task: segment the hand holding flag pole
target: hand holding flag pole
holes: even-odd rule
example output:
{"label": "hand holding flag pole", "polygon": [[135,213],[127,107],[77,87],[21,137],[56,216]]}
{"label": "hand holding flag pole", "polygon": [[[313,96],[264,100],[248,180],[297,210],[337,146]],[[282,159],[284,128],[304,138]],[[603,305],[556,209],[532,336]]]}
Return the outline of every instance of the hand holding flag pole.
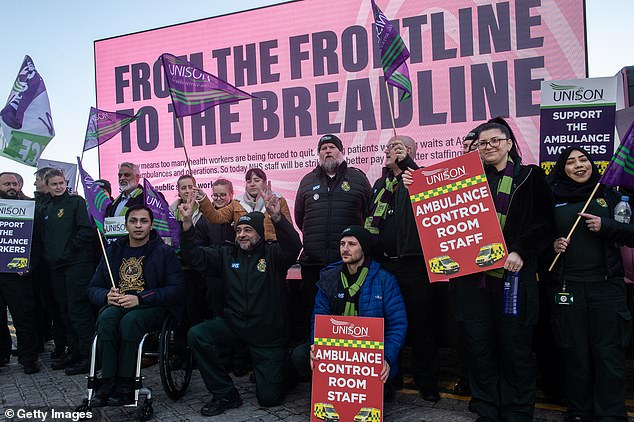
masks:
{"label": "hand holding flag pole", "polygon": [[[632,122],[606,169],[603,175],[595,187],[585,204],[580,214],[586,213],[585,212],[590,202],[593,198],[600,184],[608,186],[621,186],[630,189],[634,189],[634,122]],[[579,215],[575,222],[566,239],[568,242],[582,217],[583,216]],[[556,255],[548,270],[551,272],[561,253],[561,252]]]}
{"label": "hand holding flag pole", "polygon": [[191,166],[181,125],[180,117],[196,114],[206,110],[216,105],[254,98],[251,94],[247,93],[182,59],[171,54],[165,53],[160,56],[166,77],[176,119],[189,171],[192,175]]}

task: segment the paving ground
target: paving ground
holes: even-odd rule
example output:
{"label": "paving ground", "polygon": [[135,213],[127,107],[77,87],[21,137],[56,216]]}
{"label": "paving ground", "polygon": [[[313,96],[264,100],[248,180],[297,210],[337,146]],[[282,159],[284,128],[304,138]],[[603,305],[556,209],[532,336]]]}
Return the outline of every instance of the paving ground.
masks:
{"label": "paving ground", "polygon": [[[310,405],[310,385],[306,383],[300,384],[291,391],[286,400],[284,405],[265,409],[258,406],[255,397],[255,389],[248,376],[234,379],[245,403],[239,408],[213,418],[202,417],[198,412],[208,397],[198,372],[194,372],[191,385],[183,399],[173,402],[167,397],[161,385],[158,364],[144,369],[145,385],[152,389],[154,396],[154,421],[218,421],[229,422],[252,421],[308,421]],[[61,371],[51,371],[48,350],[40,356],[41,372],[34,375],[24,375],[15,356],[8,367],[0,368],[0,420],[24,421],[29,420],[42,420],[42,418],[20,418],[8,419],[6,411],[17,411],[22,408],[38,409],[48,412],[46,421],[55,420],[73,420],[64,418],[51,419],[51,409],[58,411],[71,411],[81,403],[86,390],[86,381],[83,375],[67,376]],[[467,399],[446,393],[442,393],[442,399],[436,404],[423,401],[414,390],[406,389],[398,392],[395,402],[388,404],[384,410],[385,422],[475,421],[476,417],[467,410]],[[92,420],[109,421],[125,421],[134,419],[134,408],[105,408],[97,412]],[[563,409],[540,406],[535,411],[536,421],[563,421]],[[451,380],[444,380],[442,385],[448,389]]]}

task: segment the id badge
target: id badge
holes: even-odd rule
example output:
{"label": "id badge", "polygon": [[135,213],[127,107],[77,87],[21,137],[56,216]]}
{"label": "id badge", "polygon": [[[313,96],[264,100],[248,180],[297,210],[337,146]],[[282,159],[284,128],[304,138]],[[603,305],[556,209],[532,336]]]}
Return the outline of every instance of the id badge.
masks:
{"label": "id badge", "polygon": [[556,294],[556,304],[561,305],[571,305],[573,302],[573,296],[571,293],[567,292],[560,292]]}

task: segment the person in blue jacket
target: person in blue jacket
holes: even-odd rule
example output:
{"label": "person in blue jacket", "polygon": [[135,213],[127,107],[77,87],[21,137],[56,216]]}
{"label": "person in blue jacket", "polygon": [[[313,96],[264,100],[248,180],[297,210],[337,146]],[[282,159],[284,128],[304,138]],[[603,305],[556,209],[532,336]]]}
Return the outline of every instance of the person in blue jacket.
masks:
{"label": "person in blue jacket", "polygon": [[102,307],[97,321],[98,355],[102,363],[103,383],[90,403],[95,407],[109,405],[116,406],[125,404],[133,390],[137,348],[140,341],[145,333],[159,329],[167,311],[179,320],[183,315],[184,278],[181,268],[173,248],[165,244],[160,236],[151,228],[154,220],[152,211],[144,205],[135,205],[127,209],[125,219],[128,236],[117,240],[106,252],[116,288],[112,286],[106,262],[102,259],[88,287],[88,296],[93,304]]}
{"label": "person in blue jacket", "polygon": [[[396,279],[392,274],[381,268],[379,264],[370,258],[370,252],[372,241],[370,233],[361,226],[353,225],[344,229],[341,235],[340,246],[341,261],[332,264],[322,270],[317,284],[318,290],[315,300],[312,323],[314,328],[315,315],[329,315],[375,317],[384,318],[384,367],[380,375],[384,383],[398,374],[398,355],[404,343],[407,329],[407,320],[404,302]],[[315,360],[311,346],[306,344],[298,347],[293,351],[293,362],[300,376],[308,376]],[[386,402],[394,396],[389,382],[386,386]]]}

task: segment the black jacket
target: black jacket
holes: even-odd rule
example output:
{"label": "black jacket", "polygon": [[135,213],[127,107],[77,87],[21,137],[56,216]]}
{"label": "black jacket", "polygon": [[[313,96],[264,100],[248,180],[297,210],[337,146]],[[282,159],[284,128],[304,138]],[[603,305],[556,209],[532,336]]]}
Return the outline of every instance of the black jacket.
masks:
{"label": "black jacket", "polygon": [[347,227],[351,225],[362,225],[371,193],[370,185],[364,173],[360,170],[353,167],[348,167],[345,161],[337,169],[337,173],[331,191],[328,190],[328,176],[319,165],[301,180],[297,193],[294,211],[296,224],[303,233],[304,250],[300,259],[304,264],[325,265],[340,260],[339,247],[340,233]]}
{"label": "black jacket", "polygon": [[524,262],[522,273],[532,274],[538,270],[538,259],[550,246],[551,250],[554,236],[553,207],[553,199],[551,190],[545,180],[542,169],[534,165],[522,166],[517,166],[513,179],[512,192],[506,222],[503,233],[508,252],[517,252]]}
{"label": "black jacket", "polygon": [[[408,190],[401,180],[398,184],[393,194],[387,210],[386,217],[380,229],[377,243],[373,249],[373,256],[378,260],[388,257],[394,258],[419,257],[423,255],[419,236]],[[380,178],[376,180],[372,188],[373,192],[369,207],[371,208],[379,192],[385,185],[385,180],[391,170],[384,167]],[[408,156],[397,165],[403,170],[410,168],[415,170],[420,167]],[[396,250],[386,251],[387,244],[392,244],[396,241]]]}
{"label": "black jacket", "polygon": [[[631,220],[629,224],[620,223],[613,219],[614,209],[620,200],[618,195],[610,188],[602,187],[603,191],[603,197],[606,201],[610,218],[601,218],[601,228],[597,234],[604,240],[604,252],[606,268],[606,277],[624,277],[624,270],[620,246],[634,247],[634,225]],[[563,277],[562,259],[559,259],[553,271],[554,279],[561,281]],[[555,255],[552,245],[553,245],[554,237],[550,242],[549,254],[551,259],[547,262],[550,264]],[[560,237],[565,237],[567,233],[563,234],[559,233],[555,238]],[[580,224],[582,224],[584,219],[582,218]]]}
{"label": "black jacket", "polygon": [[181,234],[181,256],[185,264],[195,271],[203,272],[222,278],[225,306],[222,317],[241,339],[252,344],[269,345],[285,345],[288,339],[288,321],[286,299],[286,290],[284,282],[288,268],[294,263],[301,248],[300,238],[290,222],[283,218],[278,223],[274,223],[278,241],[274,243],[267,243],[261,240],[253,250],[247,252],[235,244],[221,246],[215,245],[198,248],[195,243],[195,230],[191,229]]}
{"label": "black jacket", "polygon": [[[184,280],[181,268],[173,248],[165,244],[156,231],[152,229],[147,246],[146,254],[143,260],[143,278],[145,283],[143,291],[139,293],[140,304],[145,305],[166,307],[178,319],[182,318],[184,307],[183,297],[184,293]],[[106,305],[106,296],[111,287],[110,277],[103,257],[87,289],[88,296],[92,303],[98,306]],[[115,284],[118,288],[120,279],[119,272],[123,257],[124,247],[130,244],[128,236],[117,239],[106,251]]]}
{"label": "black jacket", "polygon": [[82,197],[65,192],[59,196],[52,196],[48,193],[46,198],[40,202],[36,200],[36,225],[39,237],[42,243],[42,252],[52,269],[72,264],[92,261],[93,252],[96,236],[96,232],[88,217],[85,201]]}

